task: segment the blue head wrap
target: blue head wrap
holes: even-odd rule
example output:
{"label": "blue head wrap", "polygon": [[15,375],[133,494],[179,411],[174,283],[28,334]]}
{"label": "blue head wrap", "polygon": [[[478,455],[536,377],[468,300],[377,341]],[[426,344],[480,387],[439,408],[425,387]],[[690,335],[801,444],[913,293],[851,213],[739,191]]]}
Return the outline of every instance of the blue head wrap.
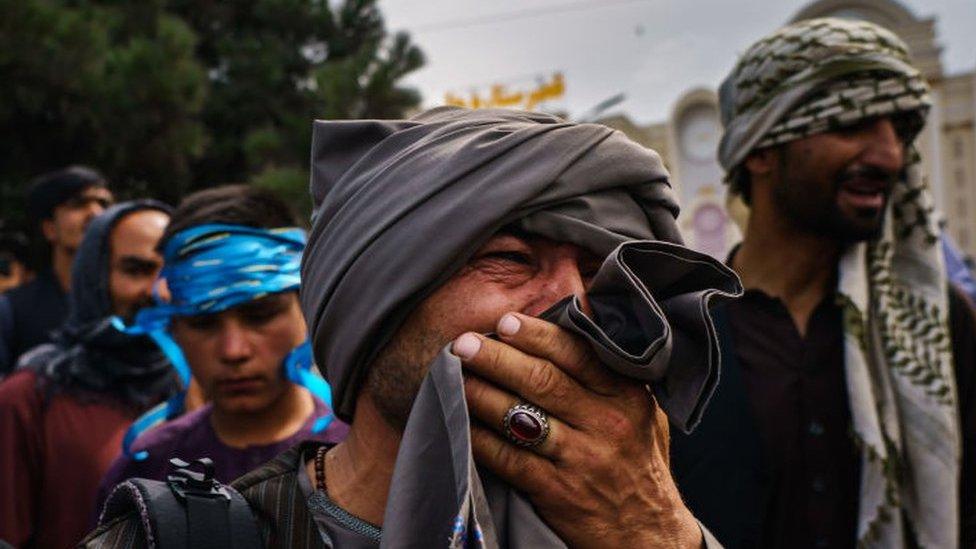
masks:
{"label": "blue head wrap", "polygon": [[[131,448],[137,437],[151,427],[180,415],[183,411],[185,395],[192,374],[182,351],[169,332],[171,317],[218,313],[246,302],[262,298],[270,294],[299,289],[301,256],[306,242],[305,232],[297,228],[262,229],[240,225],[209,224],[191,227],[172,236],[166,244],[163,251],[165,265],[159,278],[166,281],[171,298],[168,302],[162,302],[156,293],[157,306],[140,310],[129,327],[118,317],[112,318],[115,327],[131,335],[149,335],[164,352],[178,373],[183,389],[169,400],[150,410],[134,422],[123,439],[123,452],[136,460],[144,460],[148,454],[144,451],[133,455]],[[331,409],[332,403],[330,385],[310,368],[313,362],[310,344],[307,339],[286,356],[283,365],[284,375],[290,381],[306,388]],[[318,418],[312,432],[321,432],[333,420],[333,414]]]}

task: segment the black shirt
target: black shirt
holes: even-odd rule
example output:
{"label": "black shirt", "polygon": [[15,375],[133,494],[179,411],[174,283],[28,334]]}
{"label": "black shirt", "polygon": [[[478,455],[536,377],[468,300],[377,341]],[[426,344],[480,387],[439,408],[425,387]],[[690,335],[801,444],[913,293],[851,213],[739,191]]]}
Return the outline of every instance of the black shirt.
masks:
{"label": "black shirt", "polygon": [[10,290],[0,296],[0,377],[10,372],[15,366],[20,355],[38,345],[50,341],[51,332],[60,327],[67,315],[67,295],[62,289],[52,271],[46,270],[39,273],[31,282]]}
{"label": "black shirt", "polygon": [[851,421],[845,374],[841,310],[833,295],[826,296],[811,315],[805,336],[800,335],[784,303],[752,288],[742,298],[728,305],[728,316],[742,377],[759,438],[769,484],[764,503],[764,527],[761,535],[763,547],[850,547],[856,539],[859,484],[859,457],[850,430]]}
{"label": "black shirt", "polygon": [[[844,351],[841,311],[833,294],[828,294],[812,313],[805,336],[801,336],[783,302],[753,288],[740,299],[727,305],[727,318],[735,356],[760,445],[764,475],[760,539],[762,547],[855,547],[860,479],[860,458],[851,433],[851,420],[844,365]],[[961,520],[963,548],[976,542],[976,374],[976,315],[966,297],[952,286],[949,295],[949,316],[963,437],[963,458],[961,488]]]}

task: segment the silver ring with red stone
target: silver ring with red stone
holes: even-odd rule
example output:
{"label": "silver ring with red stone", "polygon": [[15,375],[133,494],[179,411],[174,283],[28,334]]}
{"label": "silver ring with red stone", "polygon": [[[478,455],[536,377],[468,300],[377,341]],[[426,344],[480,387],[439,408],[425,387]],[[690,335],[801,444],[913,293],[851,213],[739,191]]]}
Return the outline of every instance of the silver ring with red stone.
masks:
{"label": "silver ring with red stone", "polygon": [[549,434],[550,428],[547,414],[539,408],[529,404],[521,403],[513,406],[508,410],[503,420],[504,433],[511,442],[522,447],[535,447],[545,441]]}

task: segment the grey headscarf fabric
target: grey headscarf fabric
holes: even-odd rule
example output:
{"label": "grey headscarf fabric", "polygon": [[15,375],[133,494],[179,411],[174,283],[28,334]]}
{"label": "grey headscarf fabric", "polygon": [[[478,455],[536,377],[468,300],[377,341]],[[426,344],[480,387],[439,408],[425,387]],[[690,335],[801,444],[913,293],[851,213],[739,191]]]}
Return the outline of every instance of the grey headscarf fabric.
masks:
{"label": "grey headscarf fabric", "polygon": [[908,149],[905,174],[893,187],[880,237],[848,247],[840,260],[838,291],[844,314],[845,368],[854,435],[862,455],[857,544],[864,547],[922,547],[955,548],[958,544],[960,451],[960,433],[950,345],[945,267],[938,243],[938,218],[912,142],[921,128],[930,105],[928,86],[908,60],[908,47],[890,31],[869,22],[827,18],[802,21],[778,30],[750,47],[721,87],[720,102],[725,129],[718,156],[734,182],[744,159],[754,150],[837,129],[875,117],[890,116]]}
{"label": "grey headscarf fabric", "polygon": [[104,400],[108,397],[141,411],[171,395],[179,385],[167,360],[149,338],[128,336],[117,330],[111,323],[112,302],[109,290],[112,230],[121,219],[130,214],[145,210],[157,210],[168,214],[172,211],[168,205],[154,200],[138,200],[116,204],[90,222],[73,264],[68,318],[54,335],[53,342],[39,346],[26,353],[19,361],[18,367],[37,371],[40,384],[47,394],[69,393],[84,399]]}
{"label": "grey headscarf fabric", "polygon": [[[549,115],[505,110],[470,111],[445,106],[403,121],[316,122],[312,158],[313,225],[302,267],[301,302],[309,325],[317,364],[324,365],[334,393],[335,410],[342,419],[350,419],[365,370],[407,316],[431,292],[451,277],[490,236],[511,223],[543,237],[574,243],[607,258],[588,295],[595,315],[588,319],[571,298],[548,311],[547,318],[586,337],[609,368],[652,384],[659,402],[674,424],[687,431],[696,424],[717,379],[717,344],[707,308],[712,297],[738,294],[739,280],[720,262],[682,247],[675,220],[678,210],[659,156],[605,126],[567,123]],[[558,546],[562,544],[516,492],[477,471],[472,461],[460,361],[445,348],[431,363],[403,434],[384,520],[383,546],[499,545]]]}

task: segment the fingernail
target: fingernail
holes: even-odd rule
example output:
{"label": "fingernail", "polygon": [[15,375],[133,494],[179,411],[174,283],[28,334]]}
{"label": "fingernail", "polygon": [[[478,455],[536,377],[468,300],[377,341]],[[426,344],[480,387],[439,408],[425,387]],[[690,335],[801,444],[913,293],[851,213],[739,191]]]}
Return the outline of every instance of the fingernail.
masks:
{"label": "fingernail", "polygon": [[452,353],[464,360],[469,360],[477,354],[481,346],[481,340],[473,334],[469,333],[465,333],[454,341],[452,348]]}
{"label": "fingernail", "polygon": [[500,320],[497,326],[497,330],[500,335],[511,336],[517,333],[521,326],[520,320],[514,315],[510,314],[505,314]]}

